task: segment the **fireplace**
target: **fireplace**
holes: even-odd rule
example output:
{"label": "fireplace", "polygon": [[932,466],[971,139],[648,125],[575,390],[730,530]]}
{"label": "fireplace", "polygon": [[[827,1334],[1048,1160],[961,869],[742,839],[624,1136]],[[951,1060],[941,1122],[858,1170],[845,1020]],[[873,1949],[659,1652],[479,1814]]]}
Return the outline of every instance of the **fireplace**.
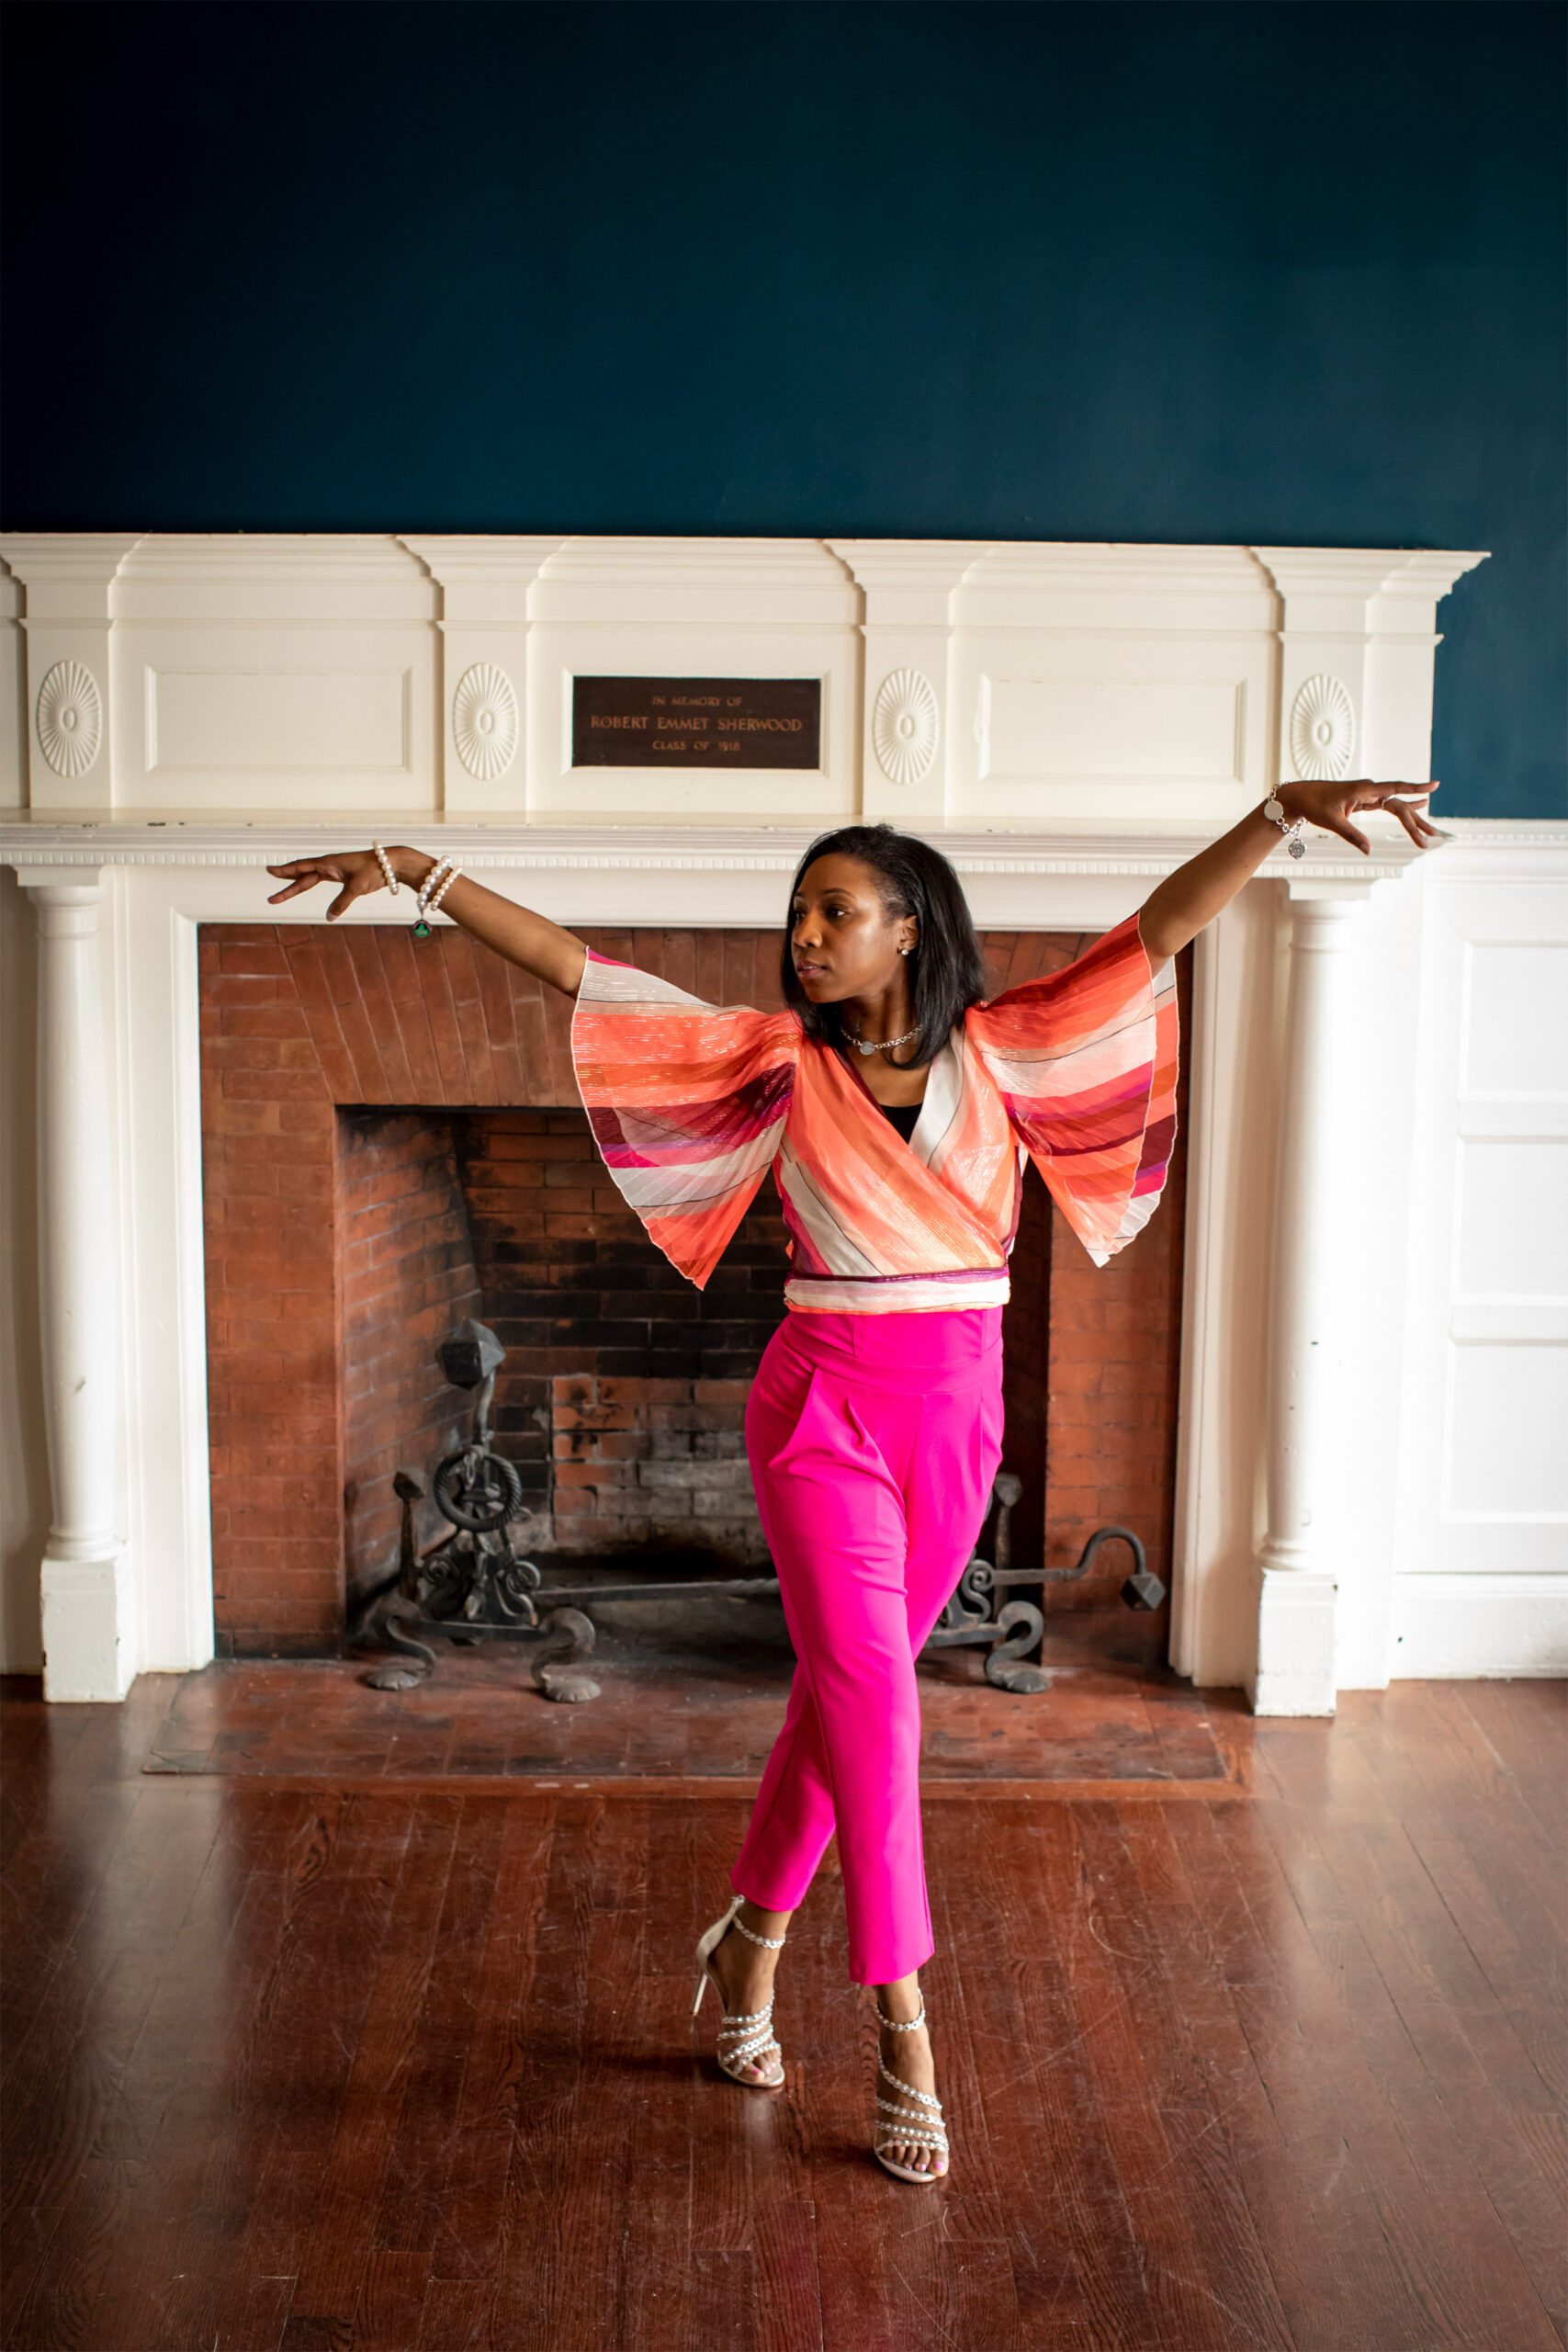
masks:
{"label": "fireplace", "polygon": [[[5,535],[0,546],[24,803],[0,835],[38,920],[39,1215],[25,1197],[1,1238],[40,1279],[19,1278],[17,1364],[43,1371],[6,1626],[13,1665],[43,1665],[51,1700],[116,1699],[139,1669],[198,1668],[223,1646],[331,1649],[359,1565],[386,1539],[383,1462],[400,1442],[434,1450],[456,1402],[412,1374],[410,1435],[369,1427],[389,1399],[368,1353],[346,1393],[347,1321],[366,1306],[337,1250],[344,1120],[358,1113],[575,1112],[560,1022],[459,940],[403,941],[411,901],[376,901],[328,933],[314,900],[258,929],[267,864],[383,833],[435,845],[499,889],[625,954],[660,925],[705,996],[752,997],[746,933],[774,925],[797,855],[826,825],[880,818],[941,842],[1005,978],[1012,952],[1052,954],[1121,920],[1176,865],[1306,762],[1427,775],[1440,599],[1481,558],[1463,551],[948,542],[82,533]],[[1169,1396],[1179,1303],[1183,1336],[1169,1657],[1178,1672],[1246,1690],[1261,1713],[1331,1713],[1335,1691],[1414,1672],[1536,1670],[1561,1657],[1558,1519],[1539,1498],[1521,1519],[1496,1416],[1451,1414],[1448,1385],[1477,1383],[1525,1444],[1541,1331],[1558,1329],[1546,1270],[1472,1301],[1457,1226],[1461,1166],[1536,1167],[1552,1105],[1519,1090],[1508,1053],[1524,961],[1549,956],[1541,887],[1562,865],[1562,829],[1473,824],[1423,858],[1390,819],[1369,822],[1370,857],[1321,835],[1299,863],[1279,852],[1194,946],[1186,1235],[1174,1193],[1134,1249],[1099,1276],[1055,1233],[1019,1237],[1010,1446],[1057,1566],[1089,1523],[1125,1515],[1167,1565]],[[823,764],[811,775],[578,767],[570,720],[580,676],[820,677]],[[612,1428],[601,1386],[598,1431],[532,1422],[512,1433],[549,1491],[602,1497],[652,1427]],[[198,935],[230,999],[209,1031],[203,1097]],[[1416,1170],[1422,1207],[1395,1241],[1358,1204],[1405,1195]],[[48,715],[68,673],[84,732],[64,767]],[[1461,1095],[1475,1081],[1478,1152],[1455,1150]],[[455,1127],[419,1182],[457,1166]],[[1020,1319],[1032,1280],[1046,1303],[1030,1335]],[[557,1477],[556,1444],[571,1440],[578,1477]],[[1492,1153],[1488,1118],[1526,1141]],[[1389,1441],[1364,1442],[1368,1393]]]}
{"label": "fireplace", "polygon": [[[445,926],[422,943],[404,927],[216,924],[200,929],[202,1115],[215,1612],[221,1654],[334,1655],[355,1601],[385,1581],[398,1557],[397,1468],[428,1465],[457,1442],[470,1400],[445,1383],[433,1353],[441,1335],[471,1314],[491,1326],[509,1350],[495,1397],[496,1442],[522,1476],[529,1553],[730,1577],[767,1566],[741,1442],[746,1390],[782,1308],[783,1227],[772,1185],[764,1186],[705,1292],[695,1292],[649,1241],[597,1158],[570,1070],[568,1002]],[[1163,1213],[1108,1269],[1095,1270],[1029,1174],[1007,1321],[1008,1464],[1023,1481],[1013,1526],[1015,1563],[1071,1564],[1091,1529],[1110,1520],[1135,1529],[1157,1574],[1169,1580],[1179,1344],[1183,1156],[1179,1148]],[[716,1001],[778,1004],[773,931],[587,931],[600,952],[654,969]],[[1084,942],[1077,933],[984,932],[993,992],[1069,961]],[[1128,1563],[1111,1550],[1080,1584],[1047,1589],[1050,1609],[1094,1611],[1113,1600]],[[1123,1655],[1163,1655],[1168,1612],[1114,1621]]]}
{"label": "fireplace", "polygon": [[345,1553],[349,1597],[381,1581],[396,1554],[397,1519],[389,1481],[399,1464],[433,1462],[457,1442],[450,1408],[469,1403],[446,1385],[433,1357],[435,1340],[470,1313],[488,1323],[507,1349],[491,1416],[498,1448],[519,1470],[525,1511],[525,1549],[606,1558],[656,1553],[664,1570],[756,1566],[766,1558],[744,1458],[741,1422],[750,1379],[782,1312],[784,1227],[770,1189],[757,1199],[705,1290],[697,1293],[653,1248],[599,1160],[583,1109],[339,1110],[338,1139],[344,1185]]}

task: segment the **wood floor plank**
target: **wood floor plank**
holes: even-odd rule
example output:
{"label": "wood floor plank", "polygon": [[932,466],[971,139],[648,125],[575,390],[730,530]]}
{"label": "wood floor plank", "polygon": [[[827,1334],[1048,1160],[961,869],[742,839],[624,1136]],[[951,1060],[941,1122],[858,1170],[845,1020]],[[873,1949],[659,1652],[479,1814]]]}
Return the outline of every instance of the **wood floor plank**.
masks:
{"label": "wood floor plank", "polygon": [[954,1872],[976,1831],[983,1837],[989,1823],[1005,1838],[1012,1811],[987,1801],[977,1823],[940,1815],[926,1826],[929,1891],[936,1952],[919,1973],[945,2123],[950,2141],[954,2181],[962,2149],[963,2195],[956,2199],[944,2192],[939,2207],[945,2243],[956,2246],[967,2236],[989,2249],[1006,2239],[1011,2167],[993,2141],[983,2070],[975,2052],[975,2034],[985,2019],[993,1951],[974,1930],[966,1905],[949,1900]]}
{"label": "wood floor plank", "polygon": [[512,2338],[506,2332],[506,2315],[498,2310],[498,2291],[493,2279],[432,2278],[427,2284],[420,2317],[420,2329],[412,2352],[499,2352]]}
{"label": "wood floor plank", "polygon": [[1083,2057],[1082,2026],[1050,1917],[1051,1849],[1071,1843],[1070,1815],[1065,1807],[1043,1818],[1012,1816],[991,1801],[978,1846],[985,1865],[962,1890],[948,1885],[949,1912],[962,1906],[966,1923],[964,1977],[976,2099],[984,2099],[990,2144],[1009,2152],[1010,2177],[998,2184],[1017,2302],[1027,2343],[1048,2331],[1054,2315],[1076,2314],[1091,2340],[1135,2343],[1148,2315],[1137,2258],[1120,2214],[1120,2200]]}
{"label": "wood floor plank", "polygon": [[1345,1885],[1358,1883],[1353,1874],[1358,1829],[1349,1824],[1320,1841],[1306,1826],[1282,1815],[1266,1812],[1263,1820],[1325,1973],[1407,2154],[1420,2199],[1448,2216],[1451,2247],[1463,2249],[1470,2272],[1469,2301],[1512,2343],[1549,2346],[1555,2332],[1520,2248],[1509,2236],[1460,2132],[1450,2105],[1393,1996],[1374,1945],[1387,1961],[1395,1959],[1374,1917],[1383,1893],[1369,1875],[1359,1882],[1369,1906],[1365,1917]]}
{"label": "wood floor plank", "polygon": [[[682,1898],[689,1883],[690,1823],[661,1806],[649,1808],[647,1883],[652,1897],[644,1941],[644,1968],[625,1988],[635,2013],[633,2050],[622,2094],[626,2132],[634,2153],[636,2188],[626,2218],[626,2270],[629,2284],[626,2352],[672,2352],[681,2345],[686,2312],[686,2268],[691,2233],[691,2164],[698,2068],[689,2046],[690,1986],[682,1962],[685,1919]],[[711,1991],[705,2005],[709,2022],[716,2016]]]}
{"label": "wood floor plank", "polygon": [[49,2251],[62,2217],[63,2201],[19,2206],[0,2233],[0,2344],[19,2343],[20,2314],[36,2292],[49,2292],[55,2270]]}
{"label": "wood floor plank", "polygon": [[[428,2241],[434,2217],[422,2206],[407,2237],[388,2245],[380,2233],[389,2185],[400,2154],[411,2147],[400,2129],[412,2084],[423,2081],[425,2003],[429,1988],[432,1946],[451,1912],[463,1806],[387,1796],[364,1801],[365,1826],[378,1829],[384,1861],[398,1838],[401,1866],[390,1886],[380,1875],[359,1882],[378,1891],[375,1915],[378,1955],[384,1963],[368,1981],[336,2070],[338,2106],[315,2227],[298,2282],[290,2316],[347,2320],[360,2329],[363,2296],[373,2258],[385,2254],[419,2254],[421,2280],[428,2276]],[[422,2135],[413,2144],[425,2156],[434,2143]]]}
{"label": "wood floor plank", "polygon": [[[611,1808],[593,1799],[580,1806],[568,1800],[555,1851],[568,1857],[582,1883],[584,1898],[579,1911],[584,1994],[575,2019],[583,2072],[573,2144],[574,2225],[597,2250],[595,2260],[573,2264],[559,2283],[558,2340],[592,2344],[624,2341],[635,2299],[635,2283],[628,2275],[624,2214],[636,2192],[636,2141],[626,2132],[622,2098],[626,2078],[639,2056],[632,1991],[643,1968],[649,1907],[648,1849],[650,1825],[648,1807]],[[548,2017],[536,2013],[536,2031],[550,2031]]]}
{"label": "wood floor plank", "polygon": [[1226,2193],[1240,2193],[1251,2214],[1295,2352],[1328,2352],[1335,2340],[1319,2310],[1319,2284],[1335,2268],[1336,2250],[1318,2229],[1307,2182],[1288,2143],[1228,1988],[1220,1978],[1201,1910],[1195,1905],[1171,1907],[1161,1918],[1160,1963],[1171,2006],[1180,2012],[1204,2072],[1233,2167]]}
{"label": "wood floor plank", "polygon": [[15,1879],[7,1872],[0,1925],[7,1958],[6,2033],[0,2078],[7,2097],[15,2097],[19,2074],[30,2064],[35,2035],[57,2056],[61,2034],[79,2022],[85,1968],[91,1968],[91,1946],[85,1962],[83,1939],[117,1848],[135,1816],[142,1791],[122,1784],[89,1792],[77,1820],[42,1827],[17,1853]]}
{"label": "wood floor plank", "polygon": [[[152,2003],[130,2070],[151,2122],[140,2192],[121,2232],[110,2278],[95,2313],[94,2325],[105,2326],[110,2308],[131,2346],[164,2344],[173,2326],[197,2343],[209,2335],[212,2299],[221,2300],[228,2265],[202,2223],[215,2144],[225,2145],[220,2125],[229,2049],[239,2052],[249,2036],[231,2029],[222,2002],[194,2006],[182,2023],[178,1966]],[[335,2117],[342,2098],[346,2056],[368,1988],[370,1971],[349,1968],[347,1954],[373,1962],[388,1891],[360,1867],[367,1848],[378,1844],[376,1828],[352,1798],[329,1827],[320,1815],[295,1828],[291,1901],[270,1971],[251,1988],[258,2011],[276,2000],[265,2059],[254,2071],[264,2096],[281,2076],[290,2093],[290,2132],[302,2138],[299,2086]],[[194,2239],[208,2254],[193,2271],[181,2259]],[[295,2046],[304,2052],[303,2074],[294,2076],[288,2064]],[[283,2020],[297,2026],[297,2043],[278,2029]]]}
{"label": "wood floor plank", "polygon": [[[1546,2351],[1553,2332],[1542,2333],[1544,2316],[1484,2200],[1450,2170],[1438,2183],[1424,2177],[1403,2130],[1398,2109],[1369,2064],[1363,2036],[1380,2030],[1382,2019],[1362,2005],[1382,2006],[1357,1940],[1346,1940],[1340,1967],[1319,1953],[1267,1837],[1260,1806],[1249,1813],[1247,1835],[1235,1839],[1228,1818],[1213,1823],[1217,1842],[1241,1848],[1235,1862],[1246,1870],[1253,1916],[1266,1919],[1270,1946],[1277,1955],[1274,1975],[1247,2003],[1248,2030],[1278,2098],[1280,2077],[1289,2077],[1292,2092],[1318,2107],[1325,2075],[1343,2084],[1357,2106],[1354,2132],[1340,2134],[1350,2177],[1382,2242],[1368,2248],[1362,2294],[1393,2285],[1419,2301],[1423,2324],[1435,2346],[1475,2344],[1505,2322],[1522,2352]],[[1311,2085],[1303,2077],[1303,2058],[1313,2064]]]}
{"label": "wood floor plank", "polygon": [[97,2352],[87,2329],[92,2312],[102,2294],[110,2261],[130,2203],[137,2167],[89,2156],[82,2165],[48,2242],[48,2263],[34,2267],[29,2293],[6,2320],[4,2342],[10,2352]]}
{"label": "wood floor plank", "polygon": [[[753,2221],[748,2177],[750,2157],[759,2149],[770,2153],[780,2127],[775,2095],[750,2092],[725,2077],[713,2056],[718,2024],[712,1994],[688,2030],[688,2042],[702,2053],[701,2086],[693,2103],[691,2244],[694,2254],[722,2256],[750,2254],[753,2241]],[[729,1898],[728,1875],[739,1845],[742,1816],[739,1806],[708,1807],[694,1818],[690,1883],[698,1892],[697,1912],[703,1929],[727,1907]],[[721,2271],[715,2276],[720,2290],[728,2274]],[[780,2043],[785,2026],[780,2002]],[[689,1922],[693,1905],[682,1905]]]}
{"label": "wood floor plank", "polygon": [[539,1904],[553,1834],[552,1809],[542,1802],[525,1806],[507,1801],[499,1809],[500,1843],[495,1867],[495,1896],[473,1976],[474,1999],[466,2063],[448,2147],[445,2181],[437,2199],[431,2258],[432,2278],[491,2278],[499,2263],[508,2177],[517,2134],[526,2117],[531,2090],[525,2056],[525,2021],[530,2003]]}
{"label": "wood floor plank", "polygon": [[1443,1708],[1461,1707],[1469,1714],[1480,1736],[1489,1743],[1503,1767],[1515,1777],[1522,1799],[1535,1814],[1556,1850],[1561,1852],[1568,1834],[1568,1777],[1562,1770],[1563,1747],[1568,1735],[1568,1683],[1545,1679],[1499,1683],[1472,1681],[1448,1686]]}
{"label": "wood floor plank", "polygon": [[[1159,2336],[1173,2345],[1201,2344],[1219,2324],[1236,2325],[1225,2304],[1216,2308],[1197,2233],[1196,2213],[1184,2199],[1189,2185],[1177,2175],[1178,2154],[1165,2127],[1156,2084],[1144,2059],[1138,2013],[1156,1993],[1158,1975],[1146,1956],[1128,1948],[1128,1929],[1107,1897],[1095,1848],[1115,1819],[1108,1808],[1074,1806],[1069,1820],[1071,1841],[1055,1848],[1043,1891],[1050,1917],[1073,1920],[1074,1934],[1061,1945],[1079,2025],[1083,2055],[1111,2167],[1111,2181]],[[1272,2325],[1272,2298],[1254,2278],[1250,2301],[1258,2318]],[[1235,2291],[1245,2298],[1249,2282],[1243,2278]]]}
{"label": "wood floor plank", "polygon": [[582,2216],[563,2197],[563,2183],[577,2183],[580,2157],[577,2132],[589,2075],[584,2061],[586,2018],[592,1996],[589,1971],[594,1886],[583,1848],[596,1814],[595,1803],[552,1795],[549,1801],[552,1827],[534,1938],[533,1976],[521,2054],[526,2095],[518,2103],[516,2137],[503,2204],[498,2305],[505,2313],[518,2352],[545,2352],[570,2338],[563,2330],[572,2305],[574,2268],[583,2261]]}
{"label": "wood floor plank", "polygon": [[1368,2039],[1369,2063],[1382,2073],[1386,2095],[1404,2105],[1406,2140],[1418,2162],[1427,2166],[1439,2155],[1472,2177],[1506,2230],[1545,2311],[1560,2333],[1568,2332],[1568,2278],[1562,2228],[1568,2190],[1558,2159],[1561,2142],[1539,2147],[1521,2122],[1534,2112],[1557,2117],[1554,2101],[1402,1823],[1367,1807],[1355,1818],[1316,1823],[1269,1809],[1262,1817],[1322,1950],[1353,1925],[1400,2030]]}
{"label": "wood floor plank", "polygon": [[367,2255],[362,2288],[350,2336],[351,2352],[411,2352],[422,2331],[422,2320],[429,2274],[429,2256],[423,2251],[407,2252],[376,2248]]}
{"label": "wood floor plank", "polygon": [[[293,2181],[276,2182],[270,2168],[277,2152],[278,2121],[265,2102],[254,2098],[252,2017],[265,1991],[295,1879],[288,1860],[302,1819],[296,1804],[270,1822],[243,1808],[220,1844],[229,1869],[209,1867],[181,1928],[137,2054],[163,2036],[181,2055],[151,2155],[149,2179],[162,2194],[147,2201],[160,2222],[164,2203],[184,2213],[156,2324],[161,2341],[275,2350],[288,2318],[299,2265],[255,2262],[257,2236],[276,2234],[276,2218],[260,2198],[287,2197]],[[182,2197],[166,2166],[189,2165],[193,2154],[203,2157],[193,2191]]]}
{"label": "wood floor plank", "polygon": [[[1171,1909],[1191,1911],[1190,1900],[1179,1905],[1145,1901],[1122,1809],[1108,1804],[1074,1807],[1074,1821],[1085,1880],[1095,1889],[1088,1925],[1104,1945],[1123,1991],[1128,2026],[1142,2062],[1155,2114],[1169,2150],[1162,2182],[1203,2216],[1201,2230],[1190,2233],[1193,2289],[1211,2306],[1210,2324],[1273,2352],[1292,2352],[1291,2328],[1245,2192],[1237,2154],[1227,2126],[1224,2083],[1215,2084],[1195,2034],[1189,2007],[1167,1975],[1164,1947]],[[1135,1812],[1131,1835],[1139,1837]]]}

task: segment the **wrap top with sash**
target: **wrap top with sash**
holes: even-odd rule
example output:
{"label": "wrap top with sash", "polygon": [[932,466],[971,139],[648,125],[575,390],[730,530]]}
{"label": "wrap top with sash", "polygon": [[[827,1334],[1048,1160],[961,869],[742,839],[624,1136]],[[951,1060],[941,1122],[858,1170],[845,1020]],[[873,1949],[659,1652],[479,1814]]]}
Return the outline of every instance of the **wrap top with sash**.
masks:
{"label": "wrap top with sash", "polygon": [[844,1052],[807,1035],[797,1013],[711,1005],[660,978],[589,952],[570,1033],[575,1070],[598,1148],[617,1187],[671,1263],[702,1288],[771,1168],[782,1200],[791,1265],[784,1297],[791,1311],[872,1314],[993,1306],[1006,1303],[1024,1163],[1032,1159],[1068,1225],[1099,1265],[1126,1245],[1148,1220],[1162,1191],[1174,1139],[1179,1045],[1174,966],[1152,970],[1134,915],[1098,939],[1068,967],[971,1007],[932,1061],[920,1113],[908,1141],[892,1126]]}

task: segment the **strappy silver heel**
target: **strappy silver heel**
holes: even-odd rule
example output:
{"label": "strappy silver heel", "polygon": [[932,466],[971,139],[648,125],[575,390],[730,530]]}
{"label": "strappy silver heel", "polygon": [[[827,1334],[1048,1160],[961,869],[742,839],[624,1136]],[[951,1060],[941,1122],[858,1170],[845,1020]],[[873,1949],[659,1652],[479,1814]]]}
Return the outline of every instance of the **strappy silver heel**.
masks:
{"label": "strappy silver heel", "polygon": [[[902,2143],[931,2147],[948,2160],[950,2147],[942,2123],[941,2100],[910,2086],[888,2072],[878,2049],[878,2076],[914,2106],[889,2100],[878,2094],[875,2104],[879,2111],[873,2151],[878,2162],[895,2177],[919,2185],[928,2185],[944,2177],[943,2173],[918,2170],[894,2162],[885,2150]],[[886,2018],[878,2005],[878,2024],[896,2031],[912,2031],[927,2023],[923,2001],[914,2020],[900,2022]]]}
{"label": "strappy silver heel", "polygon": [[[783,2086],[782,2053],[770,2028],[774,2002],[771,1997],[763,2010],[752,2013],[725,2013],[717,2032],[716,2058],[721,2070],[747,2089],[773,2090]],[[731,1926],[751,1943],[771,1950],[782,1949],[786,1939],[762,1938],[745,1927],[737,1915],[744,1897],[737,1895],[727,1911],[699,1939],[696,1953],[700,1970],[693,2007],[694,2018],[699,2012],[708,1983],[713,1982],[723,2004],[724,1988],[712,1962],[712,1955]],[[763,2063],[770,2049],[779,2061],[776,2079],[749,2077],[738,2070],[750,2064]]]}

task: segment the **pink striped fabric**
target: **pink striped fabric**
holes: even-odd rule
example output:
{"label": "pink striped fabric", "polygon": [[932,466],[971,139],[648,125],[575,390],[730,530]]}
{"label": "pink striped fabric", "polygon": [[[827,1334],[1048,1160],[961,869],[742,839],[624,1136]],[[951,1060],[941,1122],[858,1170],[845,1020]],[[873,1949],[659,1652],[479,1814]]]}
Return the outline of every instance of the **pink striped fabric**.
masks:
{"label": "pink striped fabric", "polygon": [[793,1311],[877,1313],[998,1305],[1006,1300],[1023,1160],[1032,1156],[1071,1227],[1099,1264],[1129,1242],[1149,1217],[1161,1192],[1174,1136],[1178,1041],[1173,967],[1152,972],[1133,916],[1063,970],[972,1008],[932,1062],[919,1121],[908,1143],[890,1125],[847,1056],[806,1036],[795,1014],[712,1006],[650,975],[590,954],[571,1027],[574,1065],[598,1146],[615,1183],[670,1261],[702,1287],[771,1166],[783,1203],[792,1266],[785,1298]]}

